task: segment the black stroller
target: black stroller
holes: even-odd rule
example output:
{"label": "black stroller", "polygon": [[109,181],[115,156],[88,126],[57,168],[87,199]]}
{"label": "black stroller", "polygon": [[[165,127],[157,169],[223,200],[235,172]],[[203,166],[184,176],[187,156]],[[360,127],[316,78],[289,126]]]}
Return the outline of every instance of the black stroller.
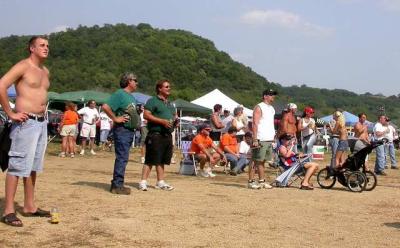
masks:
{"label": "black stroller", "polygon": [[365,166],[365,162],[367,155],[371,153],[375,148],[387,142],[384,140],[380,140],[382,141],[373,142],[365,147],[359,151],[349,156],[344,163],[341,170],[336,170],[332,169],[328,166],[320,171],[317,176],[317,181],[321,188],[328,189],[332,188],[335,184],[336,180],[341,184],[349,189],[354,192],[361,192],[364,190],[371,191],[376,187],[377,183],[377,178],[375,174],[371,171],[366,171]]}

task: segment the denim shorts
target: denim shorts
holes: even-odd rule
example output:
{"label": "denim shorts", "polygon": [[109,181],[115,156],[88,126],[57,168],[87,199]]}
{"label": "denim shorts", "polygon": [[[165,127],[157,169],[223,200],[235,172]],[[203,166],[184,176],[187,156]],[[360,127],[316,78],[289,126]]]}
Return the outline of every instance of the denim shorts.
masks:
{"label": "denim shorts", "polygon": [[107,142],[110,131],[109,129],[101,129],[100,132],[100,142],[104,143]]}
{"label": "denim shorts", "polygon": [[337,151],[348,151],[349,149],[348,141],[346,140],[339,140],[338,147],[337,146]]}
{"label": "denim shorts", "polygon": [[8,174],[20,177],[29,177],[32,171],[39,172],[43,171],[43,164],[45,152],[47,145],[47,120],[41,122],[29,119],[24,122],[13,123],[10,135],[12,141],[9,153],[9,163]]}

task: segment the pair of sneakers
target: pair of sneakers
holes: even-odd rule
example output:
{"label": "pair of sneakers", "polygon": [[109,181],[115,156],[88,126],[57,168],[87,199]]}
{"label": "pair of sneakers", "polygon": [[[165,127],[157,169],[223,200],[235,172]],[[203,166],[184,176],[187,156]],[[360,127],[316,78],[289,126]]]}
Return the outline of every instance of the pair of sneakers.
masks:
{"label": "pair of sneakers", "polygon": [[[166,181],[159,181],[158,183],[157,181],[155,188],[158,189],[169,191],[173,190],[174,188],[174,187],[166,183],[164,182]],[[139,184],[139,190],[143,191],[147,191],[148,189],[147,182],[145,181],[141,181]]]}
{"label": "pair of sneakers", "polygon": [[[95,150],[91,149],[90,152],[92,155],[96,155],[96,152],[93,151]],[[84,155],[85,154],[85,150],[82,149],[80,153],[80,155]]]}
{"label": "pair of sneakers", "polygon": [[216,176],[216,174],[214,174],[210,168],[209,168],[205,170],[201,170],[200,172],[200,176],[205,177],[210,177],[212,178]]}
{"label": "pair of sneakers", "polygon": [[258,183],[254,180],[252,180],[248,182],[248,188],[251,189],[272,189],[273,187],[264,180],[259,180]]}

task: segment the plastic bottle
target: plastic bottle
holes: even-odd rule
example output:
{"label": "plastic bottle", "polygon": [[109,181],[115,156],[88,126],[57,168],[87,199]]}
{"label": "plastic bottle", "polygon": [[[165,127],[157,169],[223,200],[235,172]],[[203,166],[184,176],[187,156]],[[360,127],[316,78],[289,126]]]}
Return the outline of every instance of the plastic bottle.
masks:
{"label": "plastic bottle", "polygon": [[60,217],[58,209],[55,207],[53,207],[50,212],[51,216],[51,223],[54,224],[58,224],[60,221]]}

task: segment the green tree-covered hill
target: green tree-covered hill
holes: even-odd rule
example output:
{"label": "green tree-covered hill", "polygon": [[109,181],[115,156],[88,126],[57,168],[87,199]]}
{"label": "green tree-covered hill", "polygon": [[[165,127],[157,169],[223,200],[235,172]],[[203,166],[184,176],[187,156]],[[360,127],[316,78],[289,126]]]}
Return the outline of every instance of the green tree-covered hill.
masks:
{"label": "green tree-covered hill", "polygon": [[[311,105],[315,107],[319,115],[331,114],[335,108],[341,108],[353,113],[366,112],[370,119],[374,120],[380,106],[384,106],[387,114],[395,121],[400,120],[400,98],[394,95],[390,97],[376,96],[370,94],[360,95],[344,90],[332,90],[311,88],[304,85],[287,87],[276,84],[259,75],[246,66],[233,60],[227,53],[217,50],[212,41],[205,39],[190,32],[181,30],[164,30],[154,28],[147,24],[131,25],[120,24],[114,25],[107,25],[88,27],[81,26],[76,29],[70,29],[65,32],[54,33],[49,36],[50,46],[50,57],[46,63],[51,73],[51,90],[58,92],[91,89],[109,92],[114,91],[118,86],[119,75],[126,71],[133,71],[139,76],[139,91],[153,95],[155,82],[159,79],[166,78],[173,82],[173,98],[182,98],[188,100],[192,100],[216,88],[221,90],[237,101],[251,107],[260,100],[260,93],[267,87],[277,89],[280,93],[279,102],[296,102],[301,110],[306,105]],[[4,74],[14,63],[27,56],[26,44],[30,36],[11,36],[0,39],[0,75]]]}

